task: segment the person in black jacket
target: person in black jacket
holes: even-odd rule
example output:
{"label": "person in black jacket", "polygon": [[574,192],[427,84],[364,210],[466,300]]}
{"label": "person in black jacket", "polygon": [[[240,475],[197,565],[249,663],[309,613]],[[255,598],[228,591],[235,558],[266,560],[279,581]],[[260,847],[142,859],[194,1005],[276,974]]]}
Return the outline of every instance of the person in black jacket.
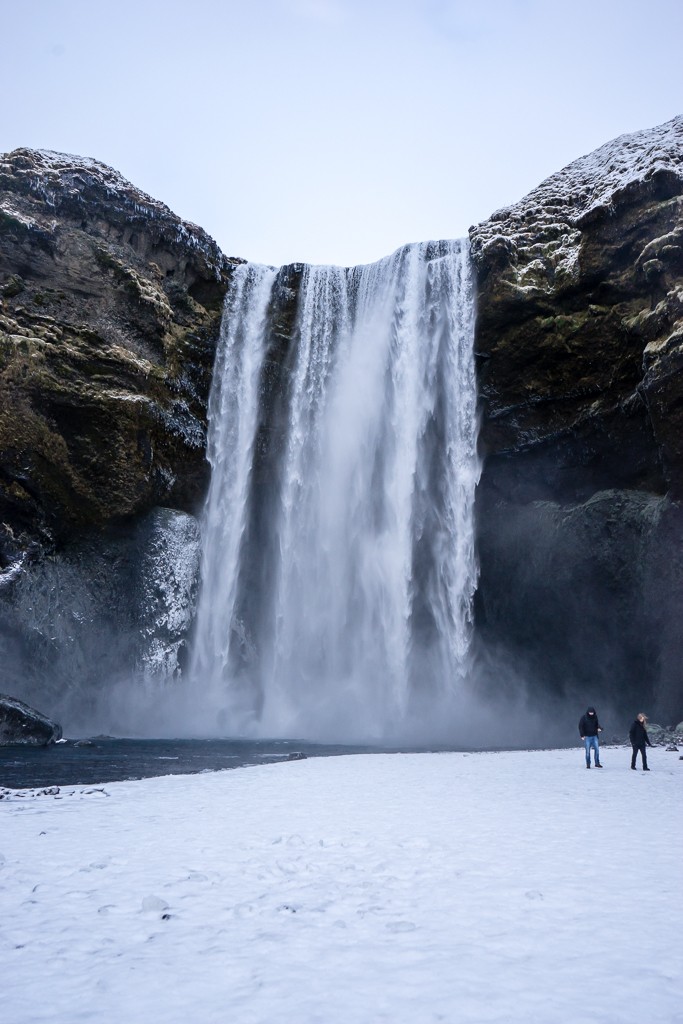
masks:
{"label": "person in black jacket", "polygon": [[647,716],[643,713],[639,713],[630,728],[629,736],[632,747],[631,769],[636,771],[636,759],[638,751],[640,751],[643,771],[649,771],[647,763],[646,746],[652,746],[649,740],[646,728]]}
{"label": "person in black jacket", "polygon": [[586,712],[579,721],[579,731],[581,738],[585,745],[586,761],[586,767],[591,768],[590,755],[591,747],[593,750],[595,767],[601,768],[599,753],[599,741],[598,736],[602,729],[599,723],[597,714],[594,707],[589,707]]}

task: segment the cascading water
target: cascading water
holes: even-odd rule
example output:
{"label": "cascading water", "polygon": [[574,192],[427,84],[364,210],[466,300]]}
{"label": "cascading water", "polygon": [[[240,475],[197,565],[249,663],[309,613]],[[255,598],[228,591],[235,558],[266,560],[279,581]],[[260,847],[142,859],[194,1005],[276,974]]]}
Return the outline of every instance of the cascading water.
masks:
{"label": "cascading water", "polygon": [[324,739],[377,740],[411,736],[411,723],[442,715],[456,703],[466,671],[476,570],[473,528],[474,491],[480,470],[476,452],[476,403],[473,346],[474,309],[467,242],[437,242],[406,247],[376,264],[357,268],[303,267],[290,349],[283,354],[279,307],[292,289],[280,288],[275,270],[247,265],[238,269],[226,306],[209,410],[212,480],[204,520],[202,582],[191,671],[196,698],[226,732]]}

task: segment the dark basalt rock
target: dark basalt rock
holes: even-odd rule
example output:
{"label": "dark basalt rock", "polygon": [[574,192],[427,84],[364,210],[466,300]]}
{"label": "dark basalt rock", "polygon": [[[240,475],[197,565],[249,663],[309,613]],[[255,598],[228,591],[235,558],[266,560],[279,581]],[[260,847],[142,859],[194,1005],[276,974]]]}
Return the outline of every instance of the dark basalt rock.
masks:
{"label": "dark basalt rock", "polygon": [[478,276],[477,352],[481,409],[481,446],[484,463],[477,504],[481,573],[477,605],[478,637],[539,690],[580,695],[580,702],[608,700],[618,707],[646,704],[667,720],[683,712],[683,673],[676,611],[683,597],[683,354],[683,117],[657,128],[622,137],[559,171],[518,203],[471,230],[472,253]]}
{"label": "dark basalt rock", "polygon": [[0,745],[21,744],[27,745],[46,746],[62,738],[62,729],[60,725],[52,721],[38,711],[18,699],[0,693]]}
{"label": "dark basalt rock", "polygon": [[0,571],[88,527],[99,527],[160,505],[193,512],[202,499],[208,475],[205,457],[206,404],[225,291],[234,265],[202,230],[177,218],[167,207],[134,188],[115,171],[95,161],[61,154],[20,149],[0,158],[0,448]]}
{"label": "dark basalt rock", "polygon": [[683,483],[678,371],[683,355],[683,117],[657,128],[618,139],[552,176],[520,202],[471,230],[472,255],[478,272],[477,348],[483,417],[481,442],[489,466],[506,479],[505,490],[525,466],[519,500],[562,496],[570,501],[587,497],[598,490],[619,485],[679,496]]}
{"label": "dark basalt rock", "polygon": [[201,506],[209,476],[205,453],[207,400],[225,293],[238,260],[227,259],[203,230],[187,223],[103,164],[69,155],[21,149],[0,158],[0,594],[0,647],[3,687],[76,723],[88,720],[103,695],[120,680],[171,678],[182,672],[197,582],[198,526],[192,515]]}

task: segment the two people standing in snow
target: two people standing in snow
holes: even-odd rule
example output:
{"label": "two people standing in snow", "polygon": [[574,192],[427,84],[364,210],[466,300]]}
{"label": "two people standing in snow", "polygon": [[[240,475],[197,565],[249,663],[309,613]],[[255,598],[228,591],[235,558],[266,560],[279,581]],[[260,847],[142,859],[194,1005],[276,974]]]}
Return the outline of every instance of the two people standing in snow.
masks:
{"label": "two people standing in snow", "polygon": [[579,722],[579,731],[581,738],[585,745],[586,763],[586,767],[591,769],[591,748],[593,753],[595,767],[601,767],[599,752],[599,741],[598,736],[602,729],[599,723],[597,714],[594,707],[589,707],[586,712],[581,718]]}
{"label": "two people standing in snow", "polygon": [[637,716],[630,728],[629,737],[632,747],[631,769],[636,771],[636,760],[637,754],[640,750],[643,771],[649,771],[647,763],[646,746],[652,746],[649,740],[646,728],[647,716],[641,712]]}
{"label": "two people standing in snow", "polygon": [[[586,762],[586,767],[591,769],[591,748],[593,753],[595,767],[602,768],[599,752],[599,734],[602,730],[594,707],[589,707],[579,722],[579,733],[585,746]],[[650,771],[647,764],[646,747],[651,745],[646,728],[647,716],[641,712],[637,716],[630,728],[629,734],[632,750],[631,769],[636,771],[636,759],[640,751],[643,771]]]}

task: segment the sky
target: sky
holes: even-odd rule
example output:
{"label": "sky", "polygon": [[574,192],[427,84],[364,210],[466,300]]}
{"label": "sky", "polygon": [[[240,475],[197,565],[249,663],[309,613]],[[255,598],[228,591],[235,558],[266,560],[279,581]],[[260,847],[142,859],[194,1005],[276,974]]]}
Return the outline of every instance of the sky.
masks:
{"label": "sky", "polygon": [[219,772],[62,789],[56,793],[0,792],[0,942],[3,964],[2,1009],[8,1024],[120,1023],[283,1024],[529,1024],[670,1023],[681,1020],[680,921],[681,862],[680,755],[655,746],[649,753],[650,773],[630,771],[630,747],[602,747],[603,770],[585,773],[583,749],[516,752],[370,755],[319,758]]}
{"label": "sky", "polygon": [[0,0],[2,39],[0,153],[25,145],[100,159],[184,218],[204,227],[226,254],[276,266],[295,261],[349,265],[373,262],[407,242],[463,237],[470,226],[523,196],[554,171],[619,135],[660,124],[683,112],[683,77],[680,60],[683,8],[678,0],[448,0],[127,0]]}

